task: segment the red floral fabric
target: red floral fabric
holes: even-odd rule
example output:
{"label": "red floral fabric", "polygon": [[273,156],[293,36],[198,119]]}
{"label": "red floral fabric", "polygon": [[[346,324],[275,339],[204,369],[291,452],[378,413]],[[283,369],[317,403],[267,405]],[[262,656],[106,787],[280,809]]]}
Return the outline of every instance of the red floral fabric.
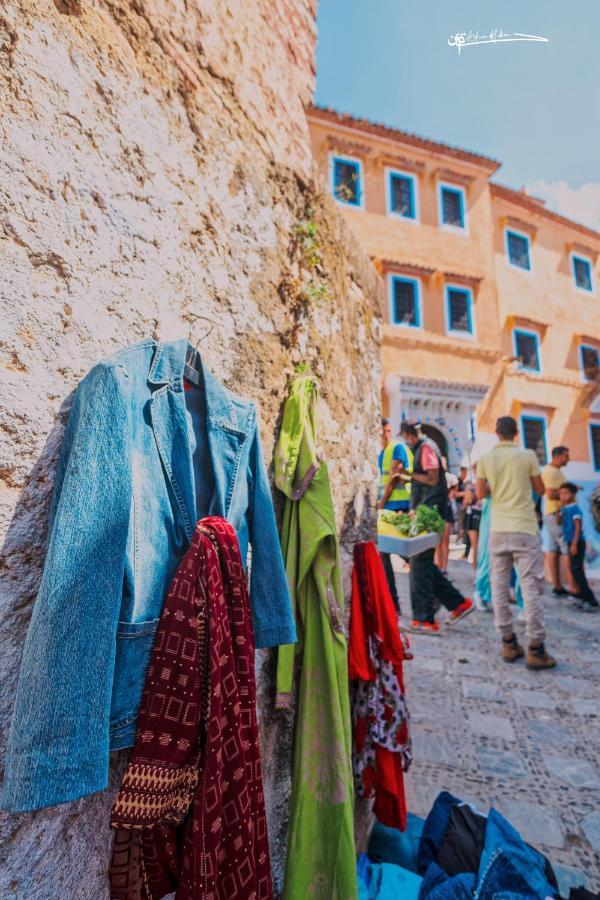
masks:
{"label": "red floral fabric", "polygon": [[174,891],[177,900],[271,900],[272,887],[257,724],[253,636],[247,586],[234,528],[221,518],[211,517],[199,521],[189,549],[178,568],[165,601],[146,678],[133,753],[112,811],[111,824],[116,832],[110,871],[111,900],[157,900]]}
{"label": "red floral fabric", "polygon": [[403,661],[413,657],[408,643],[399,632],[396,612],[389,590],[380,557],[375,545],[370,542],[356,544],[354,552],[349,652],[349,676],[352,681],[353,765],[356,793],[361,796],[375,798],[374,813],[382,824],[402,830],[406,828],[406,811],[404,776],[412,760],[412,755],[408,724],[409,717],[404,694]]}

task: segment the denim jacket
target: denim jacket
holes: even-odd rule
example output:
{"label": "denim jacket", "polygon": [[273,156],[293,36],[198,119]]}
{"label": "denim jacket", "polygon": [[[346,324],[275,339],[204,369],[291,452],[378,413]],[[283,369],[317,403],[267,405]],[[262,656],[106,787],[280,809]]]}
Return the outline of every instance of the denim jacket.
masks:
{"label": "denim jacket", "polygon": [[[436,862],[450,821],[452,808],[462,804],[457,798],[444,791],[439,794],[428,816],[423,829],[418,857],[418,868],[423,877],[418,900],[519,900],[552,900],[559,895],[555,875],[545,857],[538,851],[526,844],[511,824],[492,807],[487,818],[481,817],[485,824],[482,849],[476,874],[472,871],[449,874]],[[468,847],[459,847],[461,839],[472,841],[474,848],[478,836],[465,832],[464,837],[455,832],[452,841],[466,855]]]}
{"label": "denim jacket", "polygon": [[9,741],[2,806],[11,811],[26,811],[75,799],[107,787],[109,751],[132,746],[145,672],[165,594],[179,561],[186,550],[198,518],[207,514],[226,516],[237,532],[243,561],[252,542],[250,590],[256,647],[268,647],[297,640],[254,404],[231,394],[204,368],[195,411],[190,411],[192,393],[184,390],[183,379],[187,342],[147,342],[133,346],[96,365],[78,386],[67,426],[55,478],[46,562],[25,645]]}

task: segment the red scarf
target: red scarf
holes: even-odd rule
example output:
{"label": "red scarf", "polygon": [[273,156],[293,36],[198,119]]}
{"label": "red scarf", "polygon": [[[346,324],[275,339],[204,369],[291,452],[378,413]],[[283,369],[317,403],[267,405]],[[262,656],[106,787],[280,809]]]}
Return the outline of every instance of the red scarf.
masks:
{"label": "red scarf", "polygon": [[374,543],[357,543],[354,550],[349,652],[349,676],[353,681],[353,764],[356,791],[359,796],[375,797],[374,814],[382,824],[402,830],[406,828],[406,808],[404,784],[404,773],[409,767],[412,757],[402,671],[403,660],[413,658],[408,642],[404,642],[398,628],[397,613],[390,594],[380,557]]}
{"label": "red scarf", "polygon": [[257,724],[253,634],[246,582],[235,531],[224,519],[209,516],[198,523],[189,549],[174,576],[163,608],[143,692],[133,753],[112,811],[111,826],[116,829],[110,872],[111,900],[157,900],[174,891],[177,900],[269,900],[273,898]]}

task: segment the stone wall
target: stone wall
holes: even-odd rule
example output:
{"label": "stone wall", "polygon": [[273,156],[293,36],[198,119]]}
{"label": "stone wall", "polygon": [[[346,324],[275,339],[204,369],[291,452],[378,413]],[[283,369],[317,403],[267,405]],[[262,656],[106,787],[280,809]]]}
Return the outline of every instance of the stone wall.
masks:
{"label": "stone wall", "polygon": [[[380,378],[378,352],[381,289],[376,274],[328,198],[314,183],[304,107],[313,92],[314,0],[135,1],[17,0],[0,16],[0,53],[2,144],[0,152],[0,374],[0,526],[3,531],[0,681],[0,745],[4,751],[23,642],[43,565],[48,504],[56,458],[74,386],[95,361],[149,335],[164,340],[187,335],[192,314],[208,315],[216,325],[199,347],[209,367],[233,389],[260,402],[265,452],[270,457],[289,375],[297,362],[307,360],[322,378],[321,441],[330,460],[346,573],[353,541],[370,530]],[[0,897],[22,900],[101,900],[108,897],[105,875],[110,843],[107,814],[125,757],[114,756],[110,791],[51,810],[1,819]],[[261,652],[258,672],[263,751],[275,876],[279,884],[286,829],[290,724],[273,713],[273,652]]]}

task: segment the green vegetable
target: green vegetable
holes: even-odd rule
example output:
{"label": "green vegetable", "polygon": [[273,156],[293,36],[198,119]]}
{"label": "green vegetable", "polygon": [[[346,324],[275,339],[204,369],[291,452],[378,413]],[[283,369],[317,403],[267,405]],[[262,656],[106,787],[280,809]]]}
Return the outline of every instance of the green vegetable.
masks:
{"label": "green vegetable", "polygon": [[417,508],[415,518],[414,516],[417,533],[422,531],[440,533],[444,532],[445,524],[436,507],[430,507],[422,505]]}
{"label": "green vegetable", "polygon": [[403,537],[415,537],[424,533],[442,533],[446,524],[435,507],[420,505],[413,516],[408,513],[388,510],[381,513],[382,520],[394,526]]}
{"label": "green vegetable", "polygon": [[408,537],[412,536],[413,519],[407,513],[392,511],[384,511],[381,517],[384,521],[396,528],[403,537]]}

